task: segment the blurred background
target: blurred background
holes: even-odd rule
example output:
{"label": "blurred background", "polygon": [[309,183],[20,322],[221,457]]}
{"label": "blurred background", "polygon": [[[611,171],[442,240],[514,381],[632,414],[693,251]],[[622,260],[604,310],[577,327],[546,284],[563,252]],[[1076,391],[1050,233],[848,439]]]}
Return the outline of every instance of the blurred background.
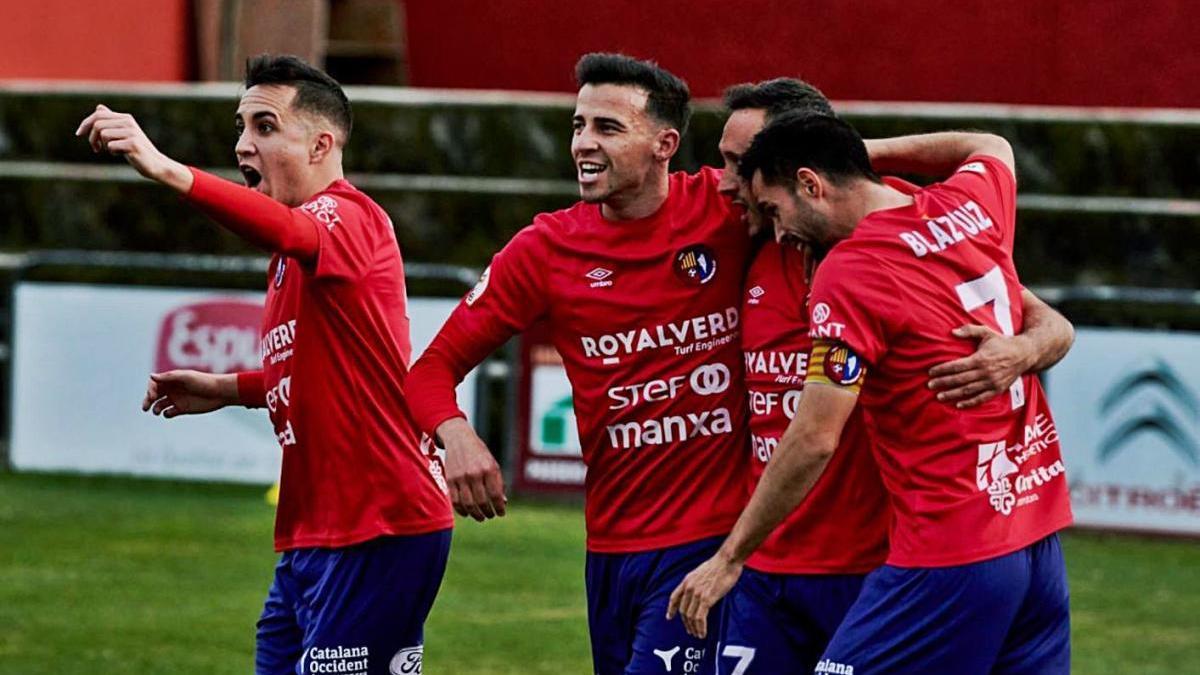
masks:
{"label": "blurred background", "polygon": [[[71,132],[97,102],[135,115],[161,150],[184,162],[235,178],[233,115],[246,56],[289,51],[322,66],[347,86],[357,119],[346,157],[350,180],[382,204],[392,217],[408,268],[415,347],[423,348],[490,256],[538,212],[562,208],[578,199],[569,149],[574,63],[586,51],[620,51],[656,61],[689,81],[698,108],[674,168],[717,165],[723,88],[739,82],[795,75],[816,84],[867,137],[959,128],[999,132],[1015,145],[1021,187],[1016,258],[1024,282],[1076,322],[1078,341],[1065,361],[1045,376],[1067,460],[1079,527],[1066,540],[1073,592],[1076,670],[1081,673],[1191,673],[1200,656],[1200,226],[1200,61],[1193,3],[1176,0],[959,0],[773,0],[562,3],[545,0],[116,0],[95,2],[6,3],[0,30],[0,469],[0,673],[147,672],[246,672],[252,663],[253,627],[271,573],[271,506],[262,495],[278,474],[278,446],[261,411],[225,410],[210,417],[163,422],[138,411],[147,373],[176,366],[226,372],[254,366],[266,259],[121,163],[95,154]],[[429,626],[427,661],[435,673],[589,673],[582,576],[581,464],[568,383],[542,328],[534,328],[478,370],[460,388],[460,399],[499,456],[518,501],[503,522],[459,524],[448,576]]]}

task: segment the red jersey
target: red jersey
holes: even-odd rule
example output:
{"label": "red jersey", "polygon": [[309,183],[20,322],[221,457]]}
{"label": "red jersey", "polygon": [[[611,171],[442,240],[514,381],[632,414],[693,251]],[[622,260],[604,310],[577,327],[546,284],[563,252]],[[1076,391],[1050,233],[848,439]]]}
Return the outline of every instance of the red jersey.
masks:
{"label": "red jersey", "polygon": [[432,443],[421,443],[405,399],[405,378],[411,355],[403,265],[391,221],[376,203],[341,179],[297,209],[317,222],[319,249],[315,266],[308,270],[294,259],[276,254],[271,261],[261,344],[266,402],[283,454],[275,537],[276,549],[347,546],[383,535],[419,534],[452,527],[453,521],[439,459],[431,454]]}
{"label": "red jersey", "polygon": [[[882,565],[887,555],[887,534],[890,516],[885,492],[862,418],[862,407],[857,407],[848,421],[835,455],[803,503],[773,532],[747,561],[747,566],[758,571],[781,574],[864,573]],[[804,255],[795,248],[771,242],[765,243],[756,253],[744,284],[742,341],[749,406],[752,455],[749,485],[752,491],[797,409],[812,345],[807,310],[808,286],[805,280]]]}
{"label": "red jersey", "polygon": [[[983,323],[1008,336],[1020,331],[1023,323],[1021,289],[1012,258],[1015,229],[1016,185],[1010,169],[992,157],[974,157],[946,181],[913,193],[914,205],[872,212],[859,223],[851,237],[835,245],[817,271],[811,300],[812,336],[841,341],[870,365],[860,398],[873,432],[876,454],[895,514],[888,564],[905,567],[951,566],[993,558],[1020,549],[1064,527],[1073,520],[1057,432],[1037,376],[1023,375],[1007,393],[966,411],[938,401],[927,385],[930,366],[973,353],[975,342],[952,337],[951,330],[966,323]],[[854,355],[843,354],[831,377],[850,377]]]}
{"label": "red jersey", "polygon": [[634,552],[662,548],[728,533],[745,503],[745,408],[740,365],[739,302],[749,241],[729,201],[716,192],[720,171],[705,168],[695,175],[671,174],[668,199],[656,213],[642,220],[606,221],[598,204],[579,203],[568,209],[538,216],[498,253],[474,290],[470,291],[414,367],[410,379],[413,411],[422,428],[430,433],[445,420],[462,414],[455,405],[453,388],[466,372],[516,333],[545,318],[573,389],[575,413],[587,472],[585,483],[588,550],[595,552]]}

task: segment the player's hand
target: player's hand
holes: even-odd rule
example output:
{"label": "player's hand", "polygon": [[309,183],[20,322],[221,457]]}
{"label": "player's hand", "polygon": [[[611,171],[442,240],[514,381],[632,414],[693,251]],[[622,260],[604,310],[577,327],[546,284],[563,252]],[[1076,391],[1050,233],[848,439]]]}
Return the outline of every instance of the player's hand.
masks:
{"label": "player's hand", "polygon": [[191,172],[183,165],[169,158],[156,148],[131,114],[116,112],[101,104],[97,106],[95,111],[83,120],[75,132],[75,136],[86,136],[93,151],[97,153],[106,152],[115,156],[123,156],[142,176],[166,184],[184,193],[190,190],[193,179]]}
{"label": "player's hand", "polygon": [[666,616],[670,621],[678,612],[688,633],[696,638],[705,638],[707,633],[707,620],[711,608],[727,594],[737,582],[742,570],[742,565],[728,560],[717,554],[689,573],[671,595]]}
{"label": "player's hand", "polygon": [[463,516],[469,516],[480,522],[498,516],[505,516],[507,500],[504,493],[504,481],[498,464],[486,445],[464,419],[456,418],[442,423],[436,431],[446,450],[445,473],[451,501],[457,513]]}
{"label": "player's hand", "polygon": [[173,370],[151,375],[142,404],[142,410],[168,418],[184,415],[207,413],[237,402],[236,375],[218,375],[191,370]]}
{"label": "player's hand", "polygon": [[937,392],[938,401],[955,403],[957,408],[962,409],[978,405],[1005,391],[1023,374],[1029,370],[1036,356],[1027,340],[1021,336],[1004,336],[982,325],[965,325],[954,330],[953,335],[960,338],[978,340],[978,347],[975,354],[935,366],[928,371],[930,378],[928,386]]}

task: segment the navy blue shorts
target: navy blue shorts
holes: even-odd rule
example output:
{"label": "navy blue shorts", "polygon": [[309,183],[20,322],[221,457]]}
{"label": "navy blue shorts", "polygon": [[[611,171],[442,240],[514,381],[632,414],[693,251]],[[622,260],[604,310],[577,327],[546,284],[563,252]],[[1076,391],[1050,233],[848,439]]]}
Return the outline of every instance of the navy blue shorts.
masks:
{"label": "navy blue shorts", "polygon": [[859,594],[865,575],[794,575],[766,573],[747,568],[726,600],[716,667],[718,675],[781,675],[789,673],[811,674],[834,633]]}
{"label": "navy blue shorts", "polygon": [[433,604],[445,570],[451,543],[451,529],[421,535],[382,537],[349,547],[296,549],[282,553],[257,629],[256,668],[257,675],[302,675],[332,673],[343,675],[404,675],[421,673],[423,654],[423,626]]}
{"label": "navy blue shorts", "polygon": [[892,675],[942,673],[958,675],[1069,675],[1070,663],[1068,587],[1061,547],[1057,535],[1052,535],[1024,549],[998,558],[960,566],[920,569],[885,566],[868,575],[858,601],[853,605],[815,670],[816,674]]}
{"label": "navy blue shorts", "polygon": [[589,624],[595,675],[636,675],[670,673],[674,675],[713,675],[713,656],[719,636],[721,603],[710,611],[708,638],[699,640],[687,634],[680,617],[667,621],[665,617],[671,593],[687,574],[714,554],[725,537],[715,537],[659,550],[625,554],[588,553],[586,567]]}

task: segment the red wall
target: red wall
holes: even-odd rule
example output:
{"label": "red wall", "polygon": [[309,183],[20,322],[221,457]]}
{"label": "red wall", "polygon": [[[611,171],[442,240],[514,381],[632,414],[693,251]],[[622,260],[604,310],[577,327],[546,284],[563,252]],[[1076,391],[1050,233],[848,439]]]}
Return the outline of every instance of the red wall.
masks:
{"label": "red wall", "polygon": [[799,75],[815,83],[834,99],[957,101],[1094,105],[1200,107],[1200,6],[1193,0],[730,0],[609,0],[586,2],[563,0],[406,0],[411,80],[417,86],[572,91],[572,65],[581,52],[612,49],[656,60],[689,81],[696,96],[715,96],[730,83],[783,75]]}
{"label": "red wall", "polygon": [[[572,66],[581,52],[613,49],[655,59],[689,80],[697,96],[716,96],[727,84],[787,74],[809,78],[834,99],[964,101],[1091,105],[1200,107],[1199,5],[1193,0],[788,0],[494,0],[402,0],[407,12],[411,80],[416,86],[573,91]],[[193,75],[191,0],[15,0],[7,3],[0,27],[0,78],[155,80],[187,80]]]}
{"label": "red wall", "polygon": [[15,0],[4,3],[3,19],[0,23],[0,78],[139,80],[177,81],[190,78],[192,69],[191,4],[189,0]]}

